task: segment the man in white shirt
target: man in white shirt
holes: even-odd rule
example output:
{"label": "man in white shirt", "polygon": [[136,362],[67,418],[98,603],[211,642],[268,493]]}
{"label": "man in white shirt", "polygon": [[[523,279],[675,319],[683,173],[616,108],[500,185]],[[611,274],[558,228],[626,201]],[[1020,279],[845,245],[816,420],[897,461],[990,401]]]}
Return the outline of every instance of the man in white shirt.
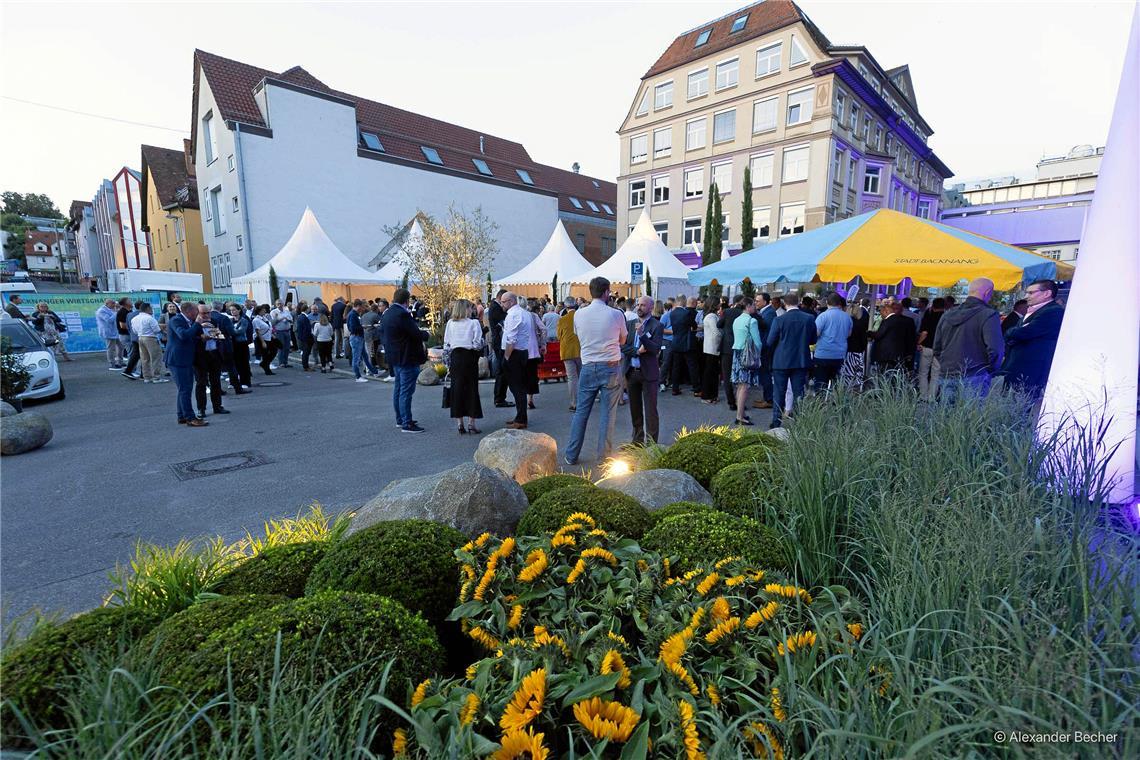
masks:
{"label": "man in white shirt", "polygon": [[517,295],[509,291],[503,293],[499,299],[501,306],[506,312],[502,341],[507,374],[508,387],[515,401],[516,416],[504,426],[510,429],[526,429],[528,424],[527,409],[527,363],[531,344],[537,345],[533,321],[528,313],[519,303]]}
{"label": "man in white shirt", "polygon": [[621,395],[621,347],[627,336],[627,327],[623,312],[609,306],[610,284],[606,278],[596,276],[589,284],[591,303],[587,307],[578,309],[574,316],[574,331],[579,339],[582,365],[575,411],[571,424],[570,439],[566,450],[564,463],[571,466],[576,465],[584,440],[587,424],[595,401],[600,393],[602,415],[600,420],[598,454],[599,463],[610,453],[616,408]]}
{"label": "man in white shirt", "polygon": [[138,305],[138,313],[131,321],[130,327],[137,334],[141,361],[141,370],[144,383],[153,383],[168,382],[163,376],[162,350],[159,343],[159,338],[161,331],[157,321],[153,316],[151,304],[145,301],[140,301]]}

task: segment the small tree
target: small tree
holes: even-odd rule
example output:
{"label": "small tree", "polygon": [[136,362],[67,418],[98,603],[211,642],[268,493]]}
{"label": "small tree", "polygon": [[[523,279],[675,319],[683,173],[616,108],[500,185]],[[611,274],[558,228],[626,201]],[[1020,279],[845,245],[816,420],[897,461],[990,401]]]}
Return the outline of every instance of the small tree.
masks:
{"label": "small tree", "polygon": [[754,237],[752,186],[750,169],[747,165],[744,172],[742,209],[741,218],[741,231],[742,251],[752,250]]}
{"label": "small tree", "polygon": [[552,299],[553,303],[557,304],[560,299],[559,294],[558,276],[557,272],[553,277],[551,285],[552,289]]}
{"label": "small tree", "polygon": [[653,293],[653,288],[651,274],[648,266],[645,271],[645,295],[652,297]]}
{"label": "small tree", "polygon": [[10,402],[14,402],[17,396],[27,390],[31,380],[31,372],[24,362],[22,354],[13,351],[10,338],[0,338],[0,399]]}
{"label": "small tree", "polygon": [[749,277],[745,277],[742,282],[740,291],[747,299],[751,300],[755,298],[756,294],[756,288]]}
{"label": "small tree", "polygon": [[268,275],[271,300],[274,304],[280,299],[280,286],[277,274],[273,266],[271,264],[269,271],[269,275]]}
{"label": "small tree", "polygon": [[486,276],[486,280],[485,287],[486,285],[487,302],[488,306],[490,304],[493,298],[493,284],[490,271],[488,271]]}
{"label": "small tree", "polygon": [[405,270],[401,279],[400,288],[406,290],[408,289],[409,282],[409,278],[408,271]]}
{"label": "small tree", "polygon": [[704,266],[714,261],[710,258],[709,249],[709,244],[714,225],[713,216],[715,202],[713,197],[718,195],[715,182],[709,185],[703,231],[701,265]]}

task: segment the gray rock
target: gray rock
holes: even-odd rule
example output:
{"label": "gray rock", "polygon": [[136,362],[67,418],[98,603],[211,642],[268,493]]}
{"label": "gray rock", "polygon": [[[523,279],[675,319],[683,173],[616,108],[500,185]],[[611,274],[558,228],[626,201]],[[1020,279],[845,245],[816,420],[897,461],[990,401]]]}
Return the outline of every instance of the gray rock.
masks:
{"label": "gray rock", "polygon": [[519,485],[500,471],[474,463],[467,463],[443,472],[430,475],[393,481],[357,512],[348,531],[349,535],[382,521],[402,519],[428,519],[449,525],[469,536],[476,536],[487,530],[501,536],[510,535],[528,504],[525,494]]}
{"label": "gray rock", "polygon": [[6,402],[0,401],[0,417],[6,417],[15,415],[19,413],[14,406]]}
{"label": "gray rock", "polygon": [[713,499],[710,493],[700,485],[698,481],[690,475],[679,470],[663,469],[653,469],[608,477],[596,482],[597,487],[619,491],[638,500],[647,510],[654,511],[674,502],[689,501],[712,505]]}
{"label": "gray rock", "polygon": [[522,484],[558,471],[557,444],[554,438],[546,434],[524,430],[502,429],[482,438],[474,456],[474,461],[479,464],[499,470]]}
{"label": "gray rock", "polygon": [[789,431],[783,427],[777,427],[765,431],[763,433],[781,441],[786,441],[790,436]]}
{"label": "gray rock", "polygon": [[21,454],[42,447],[53,438],[53,430],[51,424],[47,418],[40,414],[28,412],[5,417],[3,423],[0,427],[0,454],[7,455]]}
{"label": "gray rock", "polygon": [[478,360],[478,378],[483,379],[490,378],[491,374],[489,360],[485,357],[480,357]]}
{"label": "gray rock", "polygon": [[433,365],[429,365],[421,369],[417,381],[418,385],[432,386],[441,384],[441,379],[437,373]]}

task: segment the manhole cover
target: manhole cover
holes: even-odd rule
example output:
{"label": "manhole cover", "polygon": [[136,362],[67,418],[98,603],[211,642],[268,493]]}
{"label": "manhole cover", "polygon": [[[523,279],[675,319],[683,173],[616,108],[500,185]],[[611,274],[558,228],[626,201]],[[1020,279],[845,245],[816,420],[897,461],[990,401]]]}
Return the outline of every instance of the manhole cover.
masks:
{"label": "manhole cover", "polygon": [[280,381],[265,381],[257,383],[257,387],[278,387],[285,386],[289,384],[288,382]]}
{"label": "manhole cover", "polygon": [[329,378],[327,379],[332,380],[343,380],[354,379],[348,376],[336,375]]}
{"label": "manhole cover", "polygon": [[170,465],[176,476],[183,481],[196,478],[210,476],[263,465],[271,463],[269,459],[262,453],[255,451],[242,451],[178,463]]}

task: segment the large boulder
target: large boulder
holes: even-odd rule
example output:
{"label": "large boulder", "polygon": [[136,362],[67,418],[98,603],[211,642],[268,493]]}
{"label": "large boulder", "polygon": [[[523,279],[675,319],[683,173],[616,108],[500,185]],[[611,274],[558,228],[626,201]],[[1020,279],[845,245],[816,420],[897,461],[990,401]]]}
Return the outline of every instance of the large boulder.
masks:
{"label": "large boulder", "polygon": [[790,436],[789,431],[783,427],[777,427],[764,431],[763,434],[771,437],[779,441],[787,441]]}
{"label": "large boulder", "polygon": [[475,463],[467,463],[440,473],[393,481],[357,512],[347,533],[354,533],[382,521],[406,519],[426,519],[446,524],[469,536],[475,536],[487,531],[503,536],[510,535],[529,502],[522,488],[508,476],[498,470]]}
{"label": "large boulder", "polygon": [[7,402],[0,401],[0,417],[6,417],[15,415],[19,412],[15,407]]}
{"label": "large boulder", "polygon": [[53,430],[50,422],[46,417],[40,414],[28,412],[5,417],[3,423],[0,427],[0,454],[7,455],[21,454],[41,447],[50,441],[53,436]]}
{"label": "large boulder", "polygon": [[435,365],[426,365],[420,372],[417,381],[418,385],[433,386],[441,383],[441,379],[434,366]]}
{"label": "large boulder", "polygon": [[713,505],[713,497],[697,480],[687,473],[678,470],[666,469],[653,469],[617,475],[602,479],[596,483],[597,487],[618,491],[634,498],[649,511],[655,511],[667,505],[682,501]]}
{"label": "large boulder", "polygon": [[557,443],[550,435],[524,430],[500,429],[482,439],[474,455],[474,461],[479,464],[496,469],[508,475],[520,484],[558,472]]}

